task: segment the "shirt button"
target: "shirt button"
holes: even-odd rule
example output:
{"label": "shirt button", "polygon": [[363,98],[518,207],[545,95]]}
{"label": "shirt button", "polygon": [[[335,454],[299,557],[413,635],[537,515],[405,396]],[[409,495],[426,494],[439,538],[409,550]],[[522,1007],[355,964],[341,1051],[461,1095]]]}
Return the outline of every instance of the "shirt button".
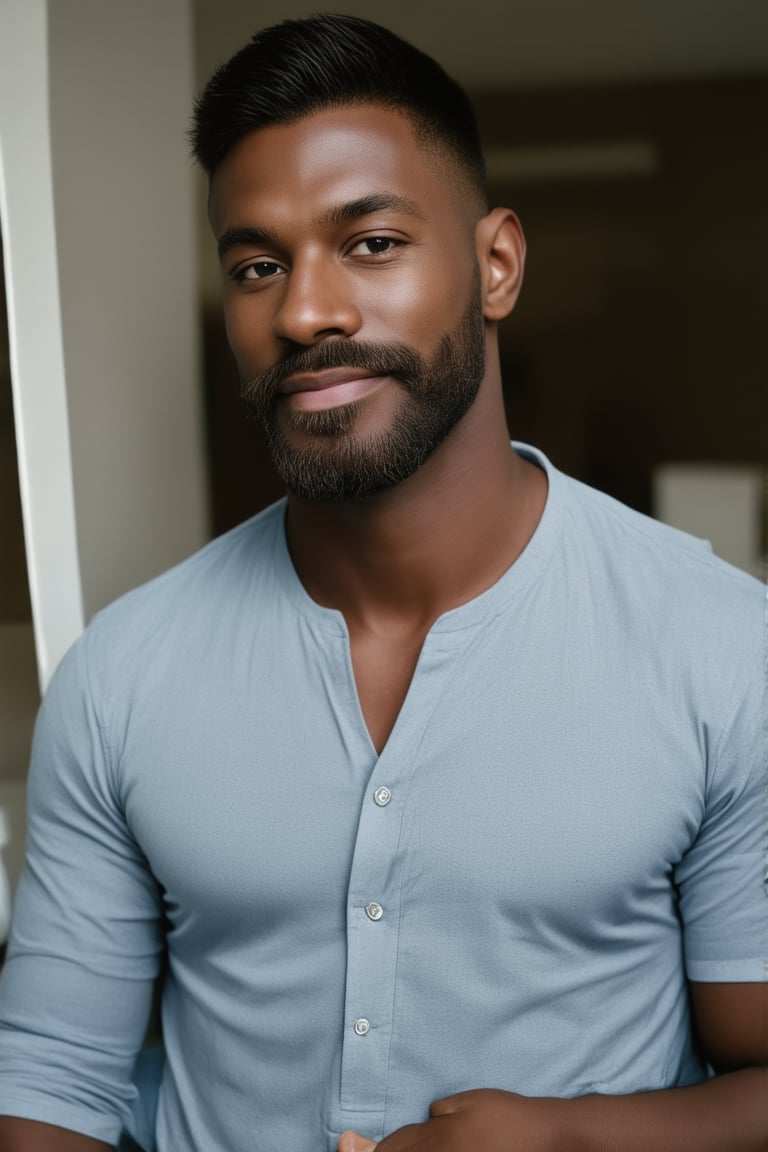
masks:
{"label": "shirt button", "polygon": [[390,801],[392,797],[391,791],[387,786],[383,786],[376,789],[374,793],[374,801],[377,805],[382,807],[387,805]]}
{"label": "shirt button", "polygon": [[364,1036],[370,1031],[370,1024],[368,1020],[364,1018],[361,1018],[355,1021],[354,1028],[355,1033],[359,1036]]}
{"label": "shirt button", "polygon": [[378,902],[370,902],[365,907],[366,914],[371,921],[377,921],[381,919],[383,915],[383,908]]}

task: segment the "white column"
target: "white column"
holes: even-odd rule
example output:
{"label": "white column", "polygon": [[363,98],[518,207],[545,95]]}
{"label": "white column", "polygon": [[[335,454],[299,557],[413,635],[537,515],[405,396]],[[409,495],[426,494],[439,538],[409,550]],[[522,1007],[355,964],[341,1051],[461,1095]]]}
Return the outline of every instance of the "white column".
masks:
{"label": "white column", "polygon": [[0,7],[0,221],[3,238],[13,396],[25,536],[39,678],[43,687],[63,652],[81,630],[83,617],[60,315],[48,107],[47,6],[44,0],[2,0]]}

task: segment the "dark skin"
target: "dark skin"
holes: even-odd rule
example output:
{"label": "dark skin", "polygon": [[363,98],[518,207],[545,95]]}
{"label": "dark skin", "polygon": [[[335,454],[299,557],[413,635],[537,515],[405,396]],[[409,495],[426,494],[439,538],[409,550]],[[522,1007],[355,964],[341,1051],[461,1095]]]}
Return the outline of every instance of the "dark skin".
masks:
{"label": "dark skin", "polygon": [[[481,218],[473,196],[447,194],[445,169],[416,147],[406,119],[377,109],[352,109],[343,117],[327,112],[292,125],[268,128],[244,140],[217,171],[212,184],[211,219],[218,239],[237,228],[250,227],[275,237],[273,243],[241,243],[229,248],[223,258],[227,331],[243,379],[271,366],[287,350],[337,338],[405,342],[426,355],[433,353],[440,337],[457,322],[468,304],[476,261],[482,272],[488,367],[476,402],[447,440],[415,474],[391,490],[365,500],[323,504],[290,496],[287,525],[291,554],[305,588],[317,602],[341,610],[347,622],[360,704],[374,745],[382,750],[404,699],[425,635],[439,615],[486,590],[512,565],[534,531],[546,498],[544,474],[511,452],[504,418],[495,324],[514,306],[522,276],[525,245],[515,216],[503,208]],[[386,428],[403,397],[396,381],[386,378],[361,405],[353,433],[362,439]],[[405,205],[337,222],[338,209],[385,191]],[[394,247],[382,257],[366,257],[365,240],[389,238]],[[278,422],[303,402],[293,395],[277,399]],[[235,280],[250,264],[265,275],[245,283]],[[360,147],[368,139],[365,174],[361,176]],[[292,430],[290,440],[300,447],[305,436]]]}
{"label": "dark skin", "polygon": [[[404,701],[426,633],[438,616],[487,590],[518,557],[535,529],[546,499],[544,475],[511,452],[504,419],[496,328],[517,302],[525,249],[517,219],[504,208],[486,214],[450,159],[421,149],[404,117],[373,106],[330,111],[252,134],[232,150],[212,180],[211,221],[218,240],[237,229],[261,230],[262,239],[230,245],[222,256],[228,336],[244,380],[278,361],[287,349],[350,336],[373,341],[403,341],[428,356],[466,308],[478,268],[486,345],[486,371],[477,399],[452,433],[417,472],[388,492],[356,502],[323,504],[290,497],[287,527],[292,557],[305,588],[316,601],[345,614],[361,710],[375,748],[382,750]],[[534,1099],[481,1087],[424,1106],[428,1119],[390,1134],[379,1145],[354,1132],[342,1134],[338,1152],[550,1152],[766,1152],[768,1143],[768,984],[691,984],[691,1000],[699,1044],[718,1076],[697,1086],[621,1097],[588,1096],[572,1100]],[[0,1119],[0,1147],[6,1152],[96,1152],[107,1145],[47,1125]],[[367,383],[350,433],[364,440],[388,425],[403,399],[397,380],[386,378]],[[332,389],[323,401],[299,392],[277,398],[276,417],[286,429],[289,410],[339,400]],[[399,198],[399,207],[354,215],[336,211],[380,192]],[[376,255],[368,250],[371,236],[393,241]],[[297,448],[307,433],[288,430]]]}

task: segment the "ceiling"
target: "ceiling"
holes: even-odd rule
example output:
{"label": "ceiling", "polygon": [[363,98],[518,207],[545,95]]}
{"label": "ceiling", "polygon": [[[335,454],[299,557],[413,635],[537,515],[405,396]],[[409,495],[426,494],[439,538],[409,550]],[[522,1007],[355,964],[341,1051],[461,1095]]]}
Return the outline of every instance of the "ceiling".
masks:
{"label": "ceiling", "polygon": [[[472,88],[606,82],[692,76],[768,73],[768,0],[474,0],[449,6],[444,0],[377,0],[353,4],[340,2],[327,5],[330,10],[355,14],[381,22],[435,56],[458,80]],[[259,27],[322,9],[323,5],[277,0],[194,0],[197,56],[197,86],[203,85],[213,69],[241,46]]]}

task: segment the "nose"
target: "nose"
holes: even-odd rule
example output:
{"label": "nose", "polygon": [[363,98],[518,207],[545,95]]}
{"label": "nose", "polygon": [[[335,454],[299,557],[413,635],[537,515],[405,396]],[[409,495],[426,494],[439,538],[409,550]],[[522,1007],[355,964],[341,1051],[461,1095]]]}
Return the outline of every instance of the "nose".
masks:
{"label": "nose", "polygon": [[274,331],[279,340],[302,345],[310,345],[329,336],[351,336],[360,329],[362,318],[354,299],[349,277],[337,262],[329,258],[315,257],[295,264],[286,274],[282,298],[274,319]]}

